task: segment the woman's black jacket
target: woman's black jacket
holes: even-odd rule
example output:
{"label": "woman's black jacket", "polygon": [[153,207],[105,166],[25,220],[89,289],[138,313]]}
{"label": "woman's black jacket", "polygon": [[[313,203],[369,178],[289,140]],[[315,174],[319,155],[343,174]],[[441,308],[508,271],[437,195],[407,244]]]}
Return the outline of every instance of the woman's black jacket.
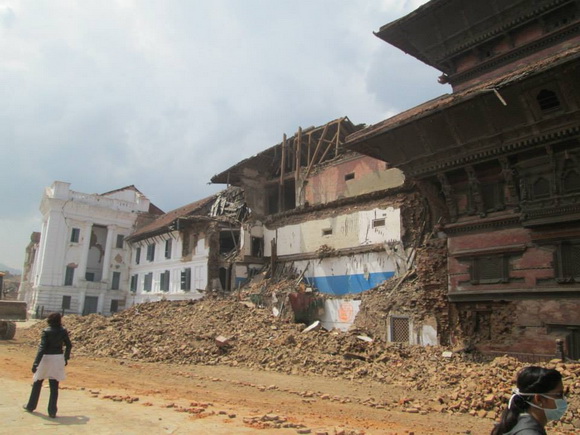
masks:
{"label": "woman's black jacket", "polygon": [[59,327],[48,327],[43,330],[40,343],[36,357],[33,364],[33,368],[37,367],[41,360],[43,355],[48,354],[48,355],[57,354],[63,354],[63,344],[66,349],[64,353],[65,362],[69,360],[72,346],[67,330],[61,326]]}

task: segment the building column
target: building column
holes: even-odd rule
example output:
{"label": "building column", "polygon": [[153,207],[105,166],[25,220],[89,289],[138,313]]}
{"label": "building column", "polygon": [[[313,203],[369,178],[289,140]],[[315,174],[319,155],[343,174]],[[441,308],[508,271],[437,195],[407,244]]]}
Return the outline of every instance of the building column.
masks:
{"label": "building column", "polygon": [[105,291],[101,291],[98,297],[97,309],[97,313],[102,314],[104,314],[104,304],[106,292]]}
{"label": "building column", "polygon": [[33,282],[33,286],[36,288],[41,285],[41,278],[43,273],[47,273],[44,268],[44,264],[46,248],[46,240],[48,232],[48,221],[44,219],[41,232],[41,237],[39,249],[38,262],[35,261],[34,269],[35,268],[34,274],[32,278]]}
{"label": "building column", "polygon": [[110,272],[110,268],[111,254],[113,247],[113,235],[116,229],[116,225],[107,225],[107,233],[105,245],[104,249],[105,251],[103,261],[102,277],[100,281],[110,283],[111,285],[111,281],[109,276]]}
{"label": "building column", "polygon": [[82,252],[80,260],[77,269],[78,274],[76,277],[76,282],[81,279],[85,280],[88,258],[90,247],[91,236],[92,230],[92,222],[85,222],[82,229]]}
{"label": "building column", "polygon": [[83,314],[85,299],[86,294],[86,290],[85,288],[81,288],[79,289],[78,290],[78,308],[77,312],[78,316]]}

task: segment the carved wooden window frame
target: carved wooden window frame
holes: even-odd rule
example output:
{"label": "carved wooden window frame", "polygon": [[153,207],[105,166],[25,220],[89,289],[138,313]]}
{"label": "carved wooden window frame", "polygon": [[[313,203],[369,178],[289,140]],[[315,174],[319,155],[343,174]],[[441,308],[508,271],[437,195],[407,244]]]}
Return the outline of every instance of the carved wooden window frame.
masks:
{"label": "carved wooden window frame", "polygon": [[[530,185],[530,191],[531,195],[534,200],[539,199],[546,199],[551,197],[553,188],[552,183],[549,176],[543,174],[535,177],[531,180]],[[541,181],[545,181],[547,185],[547,193],[539,193],[535,186]]]}
{"label": "carved wooden window frame", "polygon": [[571,194],[580,193],[580,182],[576,181],[578,186],[571,186],[571,184],[566,182],[570,174],[575,174],[576,180],[580,180],[580,166],[579,159],[578,155],[572,153],[568,154],[568,152],[564,153],[565,157],[561,163],[561,169],[559,172],[561,190],[563,194]]}
{"label": "carved wooden window frame", "polygon": [[559,284],[565,284],[580,283],[580,240],[568,240],[557,243],[555,252],[554,253],[554,261],[555,265],[554,269],[556,280]]}
{"label": "carved wooden window frame", "polygon": [[[535,118],[538,120],[560,114],[562,111],[566,110],[567,105],[559,86],[556,82],[548,82],[541,85],[535,86],[532,88],[528,88],[526,92],[526,97],[529,107],[533,113]],[[541,102],[538,98],[542,92],[548,92],[552,94],[558,104],[550,107],[542,108]]]}
{"label": "carved wooden window frame", "polygon": [[[510,256],[507,254],[495,254],[491,255],[479,255],[470,258],[470,283],[473,285],[478,285],[501,284],[508,283],[510,279],[509,272],[509,262]],[[486,273],[482,270],[485,261],[489,261],[493,260],[498,262],[497,269],[499,269],[497,275],[491,277],[486,274],[490,271],[485,271]]]}
{"label": "carved wooden window frame", "polygon": [[[506,198],[505,197],[505,182],[499,181],[492,182],[482,183],[480,187],[481,194],[484,210],[489,213],[490,212],[499,211],[505,209]],[[470,206],[473,202],[472,194],[470,191],[470,198],[469,196]],[[494,196],[491,199],[491,203],[487,202],[490,200],[490,196]]]}

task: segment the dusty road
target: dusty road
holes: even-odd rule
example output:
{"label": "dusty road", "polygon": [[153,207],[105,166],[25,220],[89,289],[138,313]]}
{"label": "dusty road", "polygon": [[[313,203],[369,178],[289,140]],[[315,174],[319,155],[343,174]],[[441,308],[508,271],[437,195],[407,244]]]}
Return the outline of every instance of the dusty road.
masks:
{"label": "dusty road", "polygon": [[[334,434],[338,428],[345,428],[347,433],[384,434],[489,434],[492,422],[474,417],[431,413],[426,415],[389,411],[364,404],[371,397],[387,398],[397,401],[420,393],[368,382],[363,383],[318,377],[292,376],[269,372],[218,366],[186,366],[137,363],[112,359],[79,357],[73,356],[68,367],[68,379],[63,382],[59,403],[59,417],[54,420],[46,417],[48,388],[43,390],[39,407],[35,413],[29,414],[20,409],[29,392],[31,377],[30,367],[36,350],[20,343],[17,335],[15,340],[0,342],[0,417],[3,422],[0,433],[20,434],[57,432],[62,433],[128,434],[151,433],[247,434],[252,433],[270,434],[323,433]],[[272,428],[277,423],[281,428]]]}

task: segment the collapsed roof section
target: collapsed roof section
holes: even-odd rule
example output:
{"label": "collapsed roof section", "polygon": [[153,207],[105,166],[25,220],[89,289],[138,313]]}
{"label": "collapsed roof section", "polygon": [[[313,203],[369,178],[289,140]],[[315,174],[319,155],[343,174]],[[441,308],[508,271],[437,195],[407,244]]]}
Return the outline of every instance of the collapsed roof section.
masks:
{"label": "collapsed roof section", "polygon": [[363,126],[355,126],[346,116],[332,121],[324,125],[305,129],[299,128],[296,134],[288,138],[285,134],[282,142],[236,164],[223,172],[212,177],[211,183],[237,185],[240,181],[242,176],[250,172],[255,171],[268,176],[268,178],[283,177],[294,174],[288,171],[295,171],[301,168],[307,168],[309,173],[312,166],[334,158],[343,151],[342,145],[346,136],[359,130]]}
{"label": "collapsed roof section", "polygon": [[236,187],[230,187],[216,194],[186,205],[171,211],[159,217],[152,222],[143,226],[137,230],[126,239],[128,242],[132,243],[169,232],[182,229],[189,223],[207,221],[234,221],[238,222],[244,219],[247,213],[241,189]]}
{"label": "collapsed roof section", "polygon": [[223,172],[212,177],[211,182],[227,184],[244,188],[247,201],[255,216],[262,216],[294,209],[303,199],[303,189],[307,179],[316,166],[329,161],[349,152],[343,145],[347,136],[363,128],[363,125],[355,125],[346,117],[342,117],[317,127],[310,127],[306,129],[299,128],[297,133],[289,138],[284,134],[282,142],[236,164]]}

